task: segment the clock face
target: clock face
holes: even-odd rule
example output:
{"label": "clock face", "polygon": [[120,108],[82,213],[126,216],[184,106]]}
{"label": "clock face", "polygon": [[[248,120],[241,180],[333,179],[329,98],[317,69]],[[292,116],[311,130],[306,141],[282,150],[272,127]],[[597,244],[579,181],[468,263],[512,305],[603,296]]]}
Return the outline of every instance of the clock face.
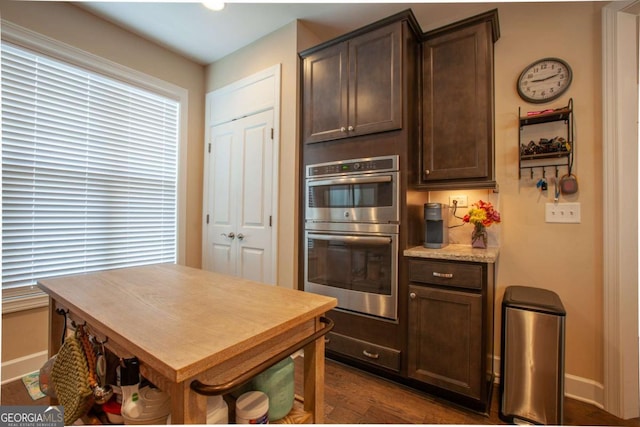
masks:
{"label": "clock face", "polygon": [[566,91],[570,85],[572,80],[572,70],[566,62],[557,58],[546,58],[537,61],[525,68],[520,75],[517,84],[518,92],[521,98],[528,102],[535,103],[541,103],[550,101],[556,99]]}

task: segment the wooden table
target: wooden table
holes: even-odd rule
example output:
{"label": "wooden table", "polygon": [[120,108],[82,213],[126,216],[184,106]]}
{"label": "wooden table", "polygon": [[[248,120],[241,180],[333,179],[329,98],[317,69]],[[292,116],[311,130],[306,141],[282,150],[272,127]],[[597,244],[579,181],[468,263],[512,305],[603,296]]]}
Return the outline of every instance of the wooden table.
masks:
{"label": "wooden table", "polygon": [[89,332],[99,340],[106,340],[106,346],[120,357],[138,357],[142,375],[171,396],[171,417],[174,424],[206,423],[206,396],[192,390],[192,384],[225,384],[284,352],[303,344],[304,354],[304,410],[311,413],[311,423],[323,423],[324,344],[322,315],[337,305],[335,299],[309,293],[287,289],[173,264],[159,264],[41,280],[38,284],[50,297],[50,327],[49,356],[58,352],[64,327],[64,317],[56,312],[62,308],[74,322],[86,322]]}

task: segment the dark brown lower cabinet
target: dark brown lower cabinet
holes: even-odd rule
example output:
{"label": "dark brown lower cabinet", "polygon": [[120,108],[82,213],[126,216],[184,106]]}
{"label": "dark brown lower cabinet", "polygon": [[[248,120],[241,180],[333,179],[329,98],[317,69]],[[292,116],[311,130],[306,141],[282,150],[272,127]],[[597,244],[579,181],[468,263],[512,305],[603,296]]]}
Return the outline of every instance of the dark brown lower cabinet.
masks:
{"label": "dark brown lower cabinet", "polygon": [[458,393],[477,399],[481,397],[481,386],[484,376],[481,370],[482,358],[481,350],[482,338],[482,298],[480,294],[448,290],[410,284],[408,374],[412,378]]}
{"label": "dark brown lower cabinet", "polygon": [[395,349],[379,345],[337,333],[333,332],[329,332],[325,341],[327,350],[337,352],[346,356],[397,372],[400,372],[400,358],[401,354],[400,350]]}
{"label": "dark brown lower cabinet", "polygon": [[481,411],[486,411],[490,402],[490,394],[493,382],[494,264],[409,258],[408,263],[409,281],[407,359],[407,376],[413,379],[461,397],[465,401],[476,402],[472,405]]}

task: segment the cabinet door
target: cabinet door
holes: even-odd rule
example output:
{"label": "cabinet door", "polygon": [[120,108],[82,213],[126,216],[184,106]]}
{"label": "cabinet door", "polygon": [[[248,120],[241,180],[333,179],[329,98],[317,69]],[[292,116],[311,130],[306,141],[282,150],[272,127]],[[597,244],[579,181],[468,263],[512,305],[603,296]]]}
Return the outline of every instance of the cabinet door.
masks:
{"label": "cabinet door", "polygon": [[423,48],[423,102],[424,126],[422,146],[422,168],[420,175],[422,183],[441,180],[467,179],[493,179],[493,53],[490,23],[484,22],[479,24],[452,31],[425,41]]}
{"label": "cabinet door", "polygon": [[408,355],[408,376],[429,384],[477,399],[481,398],[483,373],[482,368],[482,294],[454,291],[423,286],[410,285]]}
{"label": "cabinet door", "polygon": [[303,87],[304,130],[303,134],[305,143],[310,143],[375,133],[402,128],[402,22],[397,22],[318,51],[304,58]]}
{"label": "cabinet door", "polygon": [[354,38],[349,43],[349,111],[348,136],[354,136],[398,129],[402,128],[402,81],[401,77],[402,63],[402,21],[390,25]]}
{"label": "cabinet door", "polygon": [[303,64],[303,112],[304,142],[309,143],[335,139],[347,136],[348,108],[347,98],[348,94],[348,72],[347,53],[348,47],[346,43],[340,43],[317,52],[305,58]]}

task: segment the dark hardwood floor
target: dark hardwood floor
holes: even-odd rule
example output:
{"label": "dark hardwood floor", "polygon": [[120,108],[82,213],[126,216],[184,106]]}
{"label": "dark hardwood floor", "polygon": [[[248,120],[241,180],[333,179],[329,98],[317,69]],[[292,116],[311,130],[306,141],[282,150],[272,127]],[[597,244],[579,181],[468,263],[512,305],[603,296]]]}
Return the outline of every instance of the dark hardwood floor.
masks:
{"label": "dark hardwood floor", "polygon": [[[325,376],[325,422],[341,424],[459,424],[488,425],[505,424],[499,417],[498,387],[494,387],[494,394],[489,416],[481,415],[459,407],[430,395],[331,360],[327,360]],[[564,425],[598,425],[640,427],[640,419],[622,420],[594,406],[573,399],[565,398],[564,407]],[[297,358],[296,363],[296,392],[301,394],[301,368],[302,358]]]}
{"label": "dark hardwood floor", "polygon": [[21,380],[17,380],[2,385],[0,391],[0,405],[4,406],[33,405],[48,405],[48,400],[45,398],[33,400],[30,396]]}
{"label": "dark hardwood floor", "polygon": [[[499,418],[498,392],[494,390],[494,396],[489,416],[481,415],[453,405],[421,392],[331,360],[327,360],[325,376],[325,423],[330,424],[458,424],[489,425],[504,424]],[[565,398],[565,410],[564,425],[598,425],[640,427],[640,419],[622,420],[592,405],[577,401],[573,399]],[[47,399],[32,400],[20,380],[2,385],[0,405],[47,405]],[[302,394],[302,358],[296,358],[296,394]]]}

